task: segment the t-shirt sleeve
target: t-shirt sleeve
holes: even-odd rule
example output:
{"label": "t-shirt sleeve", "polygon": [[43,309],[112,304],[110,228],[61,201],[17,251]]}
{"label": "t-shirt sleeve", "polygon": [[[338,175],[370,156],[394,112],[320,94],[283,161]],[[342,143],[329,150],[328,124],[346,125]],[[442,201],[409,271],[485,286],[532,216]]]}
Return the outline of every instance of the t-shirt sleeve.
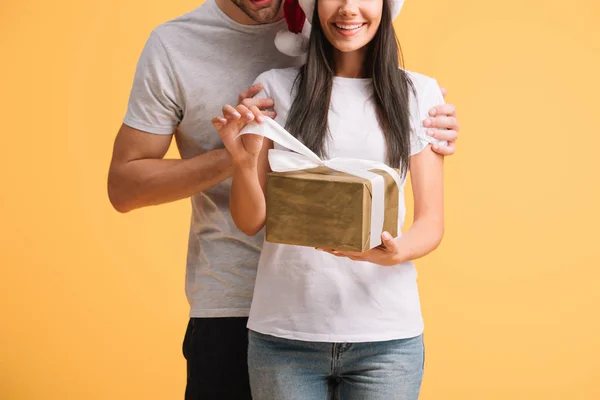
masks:
{"label": "t-shirt sleeve", "polygon": [[271,71],[266,71],[258,76],[253,83],[253,85],[257,84],[259,83],[263,85],[263,89],[253,97],[258,98],[270,98],[271,77],[272,73]]}
{"label": "t-shirt sleeve", "polygon": [[138,62],[132,88],[129,99],[127,112],[123,122],[130,127],[143,131],[156,134],[172,134],[180,122],[183,116],[182,95],[168,54],[158,34],[153,32],[146,43]]}
{"label": "t-shirt sleeve", "polygon": [[413,126],[411,138],[411,156],[415,155],[421,152],[430,144],[446,145],[448,142],[438,140],[427,135],[427,129],[423,125],[423,121],[429,116],[428,113],[431,108],[445,103],[441,90],[434,79],[429,79],[422,91],[416,86],[416,98],[417,110],[416,115],[412,115],[412,126]]}

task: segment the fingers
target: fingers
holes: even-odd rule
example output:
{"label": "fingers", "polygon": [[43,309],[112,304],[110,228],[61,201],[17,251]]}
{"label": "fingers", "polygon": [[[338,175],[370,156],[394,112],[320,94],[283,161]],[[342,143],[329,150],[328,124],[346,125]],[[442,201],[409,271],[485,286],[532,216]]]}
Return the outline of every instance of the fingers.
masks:
{"label": "fingers", "polygon": [[264,122],[264,118],[263,113],[259,110],[257,106],[253,106],[249,107],[249,108],[242,104],[241,104],[236,107],[237,112],[242,116],[246,123],[256,119],[256,122],[260,123]]}
{"label": "fingers", "polygon": [[247,98],[240,103],[250,109],[253,107],[257,107],[261,111],[263,115],[273,119],[276,118],[277,115],[275,111],[271,109],[274,105],[273,99],[267,98]]}
{"label": "fingers", "polygon": [[253,114],[257,122],[260,123],[264,122],[264,117],[262,113],[257,106],[251,106],[249,109]]}
{"label": "fingers", "polygon": [[238,98],[238,104],[241,104],[243,100],[249,98],[253,97],[260,92],[263,88],[262,84],[258,83],[251,86],[245,91],[240,94]]}
{"label": "fingers", "polygon": [[446,88],[440,87],[440,89],[444,98],[447,96],[447,92]]}
{"label": "fingers", "polygon": [[261,111],[263,115],[272,119],[275,119],[277,115],[277,113],[273,110],[263,110]]}
{"label": "fingers", "polygon": [[358,258],[362,258],[364,257],[364,253],[359,252],[345,251],[334,251],[335,254],[350,258],[351,257]]}
{"label": "fingers", "polygon": [[367,260],[364,255],[361,254],[363,253],[345,252],[337,252],[336,256],[349,258],[350,260],[357,261],[367,261]]}
{"label": "fingers", "polygon": [[[254,85],[253,85],[247,90],[240,94],[238,101],[238,105],[243,105],[247,108],[252,110],[256,106],[262,113],[262,115],[273,119],[277,116],[276,112],[271,108],[274,107],[274,100],[270,98],[252,98],[257,94],[262,91],[263,85],[259,83]],[[254,112],[255,116],[257,114]]]}
{"label": "fingers", "polygon": [[255,119],[259,122],[264,122],[264,114],[256,106],[252,106],[249,108],[242,104],[240,104],[235,108],[230,105],[225,105],[222,110],[223,116],[226,120],[224,122],[221,117],[216,117],[212,118],[213,124],[216,122],[225,123],[228,121],[235,121],[240,120],[240,122],[246,123]]}
{"label": "fingers", "polygon": [[437,115],[439,116],[427,118],[423,123],[426,128],[432,128],[445,129],[459,131],[459,128],[456,117],[450,117],[443,115]]}
{"label": "fingers", "polygon": [[236,108],[237,112],[241,115],[242,119],[243,119],[248,122],[254,119],[254,114],[245,106],[241,104],[239,104]]}
{"label": "fingers", "polygon": [[450,142],[448,146],[444,146],[434,145],[432,147],[433,151],[434,151],[439,154],[444,156],[448,155],[452,155],[456,152],[455,144]]}
{"label": "fingers", "polygon": [[222,137],[227,137],[229,132],[234,132],[235,133],[249,122],[255,120],[260,123],[264,121],[264,115],[256,106],[252,106],[251,109],[241,104],[236,107],[229,105],[225,105],[222,109],[223,116],[216,116],[211,119],[211,123],[219,132]]}
{"label": "fingers", "polygon": [[238,133],[240,129],[250,121],[254,120],[254,115],[250,110],[239,104],[236,109],[230,105],[225,105],[222,109],[223,116],[216,116],[211,119],[212,124],[217,130],[224,141],[227,142]]}
{"label": "fingers", "polygon": [[358,257],[348,256],[349,259],[353,261],[358,261],[363,262],[368,261],[361,257]]}
{"label": "fingers", "polygon": [[388,249],[392,249],[396,247],[396,242],[395,242],[393,237],[389,232],[385,231],[383,231],[381,237],[382,241],[382,245],[386,247]]}
{"label": "fingers", "polygon": [[433,117],[443,115],[454,117],[456,117],[456,109],[454,105],[450,104],[441,104],[429,110],[429,116]]}
{"label": "fingers", "polygon": [[219,129],[227,123],[227,119],[221,116],[216,116],[211,119],[211,121],[212,123],[215,128]]}
{"label": "fingers", "polygon": [[347,258],[354,261],[368,261],[362,256],[349,254],[346,252],[334,252],[332,254],[338,257],[345,258]]}
{"label": "fingers", "polygon": [[335,256],[338,257],[348,258],[354,261],[366,261],[364,253],[356,252],[344,251],[340,251],[331,249],[327,249],[317,248],[317,250],[325,252]]}
{"label": "fingers", "polygon": [[433,138],[444,141],[450,142],[454,142],[457,140],[458,136],[458,132],[454,131],[455,130],[435,129],[428,129],[427,131],[427,135]]}
{"label": "fingers", "polygon": [[429,112],[429,117],[422,123],[427,129],[427,135],[440,140],[449,142],[447,146],[434,145],[432,148],[437,153],[441,155],[451,155],[455,153],[456,149],[455,145],[458,138],[459,127],[456,115],[456,107],[450,104],[444,104],[432,108]]}
{"label": "fingers", "polygon": [[226,119],[231,121],[234,120],[241,118],[241,114],[233,107],[230,105],[225,105],[222,110],[223,115]]}
{"label": "fingers", "polygon": [[263,109],[270,108],[274,106],[274,102],[273,99],[267,98],[246,98],[239,103],[242,104],[249,108],[253,106],[257,106],[259,109]]}
{"label": "fingers", "polygon": [[[233,143],[236,129],[231,129],[231,124],[229,120],[223,116],[214,116],[211,120],[212,123],[222,140],[226,148],[231,152],[236,147]],[[238,112],[232,107],[226,105],[223,109],[224,115],[228,115],[230,119],[236,119],[239,118],[233,115]]]}

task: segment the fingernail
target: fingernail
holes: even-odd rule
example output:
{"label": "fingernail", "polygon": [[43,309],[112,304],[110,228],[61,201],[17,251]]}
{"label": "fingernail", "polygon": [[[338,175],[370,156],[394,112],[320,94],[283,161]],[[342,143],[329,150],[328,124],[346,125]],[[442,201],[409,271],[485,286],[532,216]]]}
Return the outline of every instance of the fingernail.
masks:
{"label": "fingernail", "polygon": [[383,238],[383,239],[387,240],[391,239],[391,235],[387,232],[385,232],[382,234]]}
{"label": "fingernail", "polygon": [[258,122],[263,122],[264,120],[265,119],[261,116],[258,116],[257,119]]}
{"label": "fingernail", "polygon": [[440,146],[436,145],[431,146],[433,147],[433,149],[437,151],[438,149],[439,151],[439,147]]}
{"label": "fingernail", "polygon": [[247,113],[246,116],[247,119],[253,119],[254,115],[251,113]]}
{"label": "fingernail", "polygon": [[431,119],[427,119],[424,121],[424,125],[427,126],[431,125]]}
{"label": "fingernail", "polygon": [[235,118],[239,118],[242,116],[237,112],[236,112],[233,114]]}
{"label": "fingernail", "polygon": [[430,129],[428,131],[427,129],[427,134],[432,137],[433,137],[435,133],[434,130]]}
{"label": "fingernail", "polygon": [[429,112],[430,117],[431,116],[435,116],[436,115],[436,111],[435,109],[431,109]]}

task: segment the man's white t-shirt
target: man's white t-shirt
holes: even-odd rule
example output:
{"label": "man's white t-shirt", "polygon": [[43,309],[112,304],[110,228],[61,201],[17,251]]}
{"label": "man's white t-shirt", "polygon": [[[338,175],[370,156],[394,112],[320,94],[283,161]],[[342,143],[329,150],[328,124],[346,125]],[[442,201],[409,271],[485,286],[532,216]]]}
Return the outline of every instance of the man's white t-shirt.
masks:
{"label": "man's white t-shirt", "polygon": [[[389,267],[337,257],[311,248],[265,242],[261,254],[248,325],[251,330],[283,338],[320,342],[363,342],[391,340],[418,336],[424,331],[414,264],[409,262]],[[340,157],[359,158],[386,163],[386,142],[377,120],[371,80],[335,77],[328,119],[331,136],[326,148],[328,158]],[[411,156],[420,152],[436,140],[427,136],[421,123],[427,116],[429,109],[445,102],[435,79],[408,71],[416,92],[416,98],[411,95],[410,110],[412,127],[411,138]],[[299,68],[269,70],[255,80],[265,85],[261,96],[274,98],[277,115],[276,121],[284,127],[293,98],[293,86]],[[403,188],[400,188],[399,226],[403,225],[405,212]]]}

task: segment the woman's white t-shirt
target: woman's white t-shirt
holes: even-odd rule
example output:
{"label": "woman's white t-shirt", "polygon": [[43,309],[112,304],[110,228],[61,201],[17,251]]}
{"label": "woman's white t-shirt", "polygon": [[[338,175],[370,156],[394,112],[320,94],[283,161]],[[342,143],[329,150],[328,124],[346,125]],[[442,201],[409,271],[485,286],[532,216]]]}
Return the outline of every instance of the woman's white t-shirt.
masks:
{"label": "woman's white t-shirt", "polygon": [[[270,243],[265,241],[260,258],[248,324],[249,329],[265,334],[296,340],[322,342],[360,342],[381,341],[413,337],[422,333],[423,327],[415,268],[412,261],[389,267],[337,257],[313,248]],[[347,157],[386,162],[386,142],[377,120],[370,79],[355,79],[334,77],[328,121],[331,137],[326,147],[328,158]],[[421,122],[426,118],[429,109],[445,102],[435,79],[407,71],[414,86],[417,98],[411,96],[410,109],[412,127],[411,138],[411,156],[420,152],[429,144],[438,142],[427,136]],[[271,70],[260,75],[255,82],[263,83],[264,91],[257,96],[274,98],[277,122],[284,127],[292,101],[292,90],[299,68]],[[399,226],[403,226],[405,213],[404,194],[400,189]],[[276,144],[277,149],[284,149]]]}

